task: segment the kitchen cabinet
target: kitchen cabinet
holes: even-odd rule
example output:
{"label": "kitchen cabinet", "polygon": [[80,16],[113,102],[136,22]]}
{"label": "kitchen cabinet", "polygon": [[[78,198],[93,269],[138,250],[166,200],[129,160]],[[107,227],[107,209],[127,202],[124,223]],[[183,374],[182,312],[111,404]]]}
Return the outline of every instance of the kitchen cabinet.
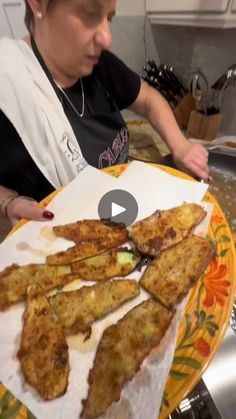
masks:
{"label": "kitchen cabinet", "polygon": [[236,27],[236,0],[157,0],[146,0],[146,12],[152,24],[165,24],[174,25],[197,26],[205,27],[226,28],[231,28]]}
{"label": "kitchen cabinet", "polygon": [[6,36],[12,38],[22,38],[27,32],[24,22],[25,6],[24,0],[0,0],[0,38]]}
{"label": "kitchen cabinet", "polygon": [[192,12],[196,13],[201,12],[224,12],[226,9],[228,4],[228,0],[178,0],[172,1],[174,0],[147,0],[147,7],[149,11],[157,11],[161,13],[181,13]]}

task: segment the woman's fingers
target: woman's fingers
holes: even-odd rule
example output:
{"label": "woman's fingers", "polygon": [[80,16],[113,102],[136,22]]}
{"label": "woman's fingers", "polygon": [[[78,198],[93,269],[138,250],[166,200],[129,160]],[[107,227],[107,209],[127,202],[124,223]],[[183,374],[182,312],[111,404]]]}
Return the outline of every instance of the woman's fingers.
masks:
{"label": "woman's fingers", "polygon": [[8,217],[14,226],[20,219],[24,218],[37,221],[48,221],[53,219],[54,214],[44,208],[39,207],[37,202],[23,197],[19,196],[10,203],[7,212]]}
{"label": "woman's fingers", "polygon": [[199,178],[200,179],[204,179],[202,180],[208,181],[209,177],[209,172],[208,167],[203,167],[199,166],[195,163],[193,163],[187,166],[182,165],[177,162],[176,164],[179,169],[183,171],[184,171],[190,175],[194,175],[194,176]]}
{"label": "woman's fingers", "polygon": [[199,178],[204,180],[207,181],[209,177],[209,169],[207,163],[205,164],[204,165],[202,161],[192,161],[194,162],[190,162],[183,167],[189,174],[193,174]]}
{"label": "woman's fingers", "polygon": [[200,178],[206,180],[209,178],[209,171],[208,160],[208,156],[205,155],[200,153],[196,153],[189,162],[189,167],[192,171],[194,173]]}
{"label": "woman's fingers", "polygon": [[197,177],[206,181],[209,179],[209,170],[207,165],[205,166],[204,166],[201,164],[193,163],[192,167],[192,171],[197,175]]}
{"label": "woman's fingers", "polygon": [[180,169],[185,171],[190,174],[194,175],[202,179],[207,180],[209,176],[208,158],[209,154],[207,150],[202,146],[198,144],[189,144],[187,148],[183,151],[180,156],[176,156],[175,160],[177,165]]}

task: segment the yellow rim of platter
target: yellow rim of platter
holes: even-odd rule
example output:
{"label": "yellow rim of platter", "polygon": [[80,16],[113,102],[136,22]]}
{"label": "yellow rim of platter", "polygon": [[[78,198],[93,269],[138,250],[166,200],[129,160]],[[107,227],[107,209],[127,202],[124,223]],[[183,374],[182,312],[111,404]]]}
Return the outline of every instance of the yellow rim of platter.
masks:
{"label": "yellow rim of platter", "polygon": [[[217,256],[208,268],[206,273],[190,293],[189,300],[182,320],[180,324],[176,349],[171,370],[167,382],[163,398],[159,419],[165,419],[190,392],[198,382],[217,350],[224,336],[227,329],[232,309],[236,287],[236,267],[235,248],[230,228],[220,207],[212,195],[208,191],[203,200],[214,204],[214,210],[208,233],[209,238],[214,242],[217,249]],[[11,404],[17,414],[17,419],[34,417],[22,404],[12,397]],[[156,164],[152,164],[170,174],[186,179],[194,180],[191,177],[175,169]],[[117,177],[127,168],[127,164],[122,164],[104,169],[105,172]],[[41,202],[40,206],[45,207],[59,192],[55,191]],[[9,392],[1,385],[0,390],[0,402]],[[22,219],[11,232],[11,234],[27,222]]]}

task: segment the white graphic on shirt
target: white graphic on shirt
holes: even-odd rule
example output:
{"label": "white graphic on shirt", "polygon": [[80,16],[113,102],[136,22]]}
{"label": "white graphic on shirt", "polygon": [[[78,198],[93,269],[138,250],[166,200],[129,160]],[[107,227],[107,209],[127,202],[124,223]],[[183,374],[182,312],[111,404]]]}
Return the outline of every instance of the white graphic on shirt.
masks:
{"label": "white graphic on shirt", "polygon": [[78,173],[85,168],[88,164],[83,157],[74,146],[67,132],[63,132],[60,142],[61,143],[63,152],[68,159],[73,163],[75,164],[76,169]]}

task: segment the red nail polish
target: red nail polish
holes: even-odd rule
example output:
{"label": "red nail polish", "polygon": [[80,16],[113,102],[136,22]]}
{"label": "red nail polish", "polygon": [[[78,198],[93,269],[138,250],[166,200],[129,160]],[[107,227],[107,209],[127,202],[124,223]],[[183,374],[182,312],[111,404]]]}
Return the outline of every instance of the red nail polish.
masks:
{"label": "red nail polish", "polygon": [[43,217],[50,220],[54,218],[54,214],[52,212],[48,211],[44,211],[43,213]]}

